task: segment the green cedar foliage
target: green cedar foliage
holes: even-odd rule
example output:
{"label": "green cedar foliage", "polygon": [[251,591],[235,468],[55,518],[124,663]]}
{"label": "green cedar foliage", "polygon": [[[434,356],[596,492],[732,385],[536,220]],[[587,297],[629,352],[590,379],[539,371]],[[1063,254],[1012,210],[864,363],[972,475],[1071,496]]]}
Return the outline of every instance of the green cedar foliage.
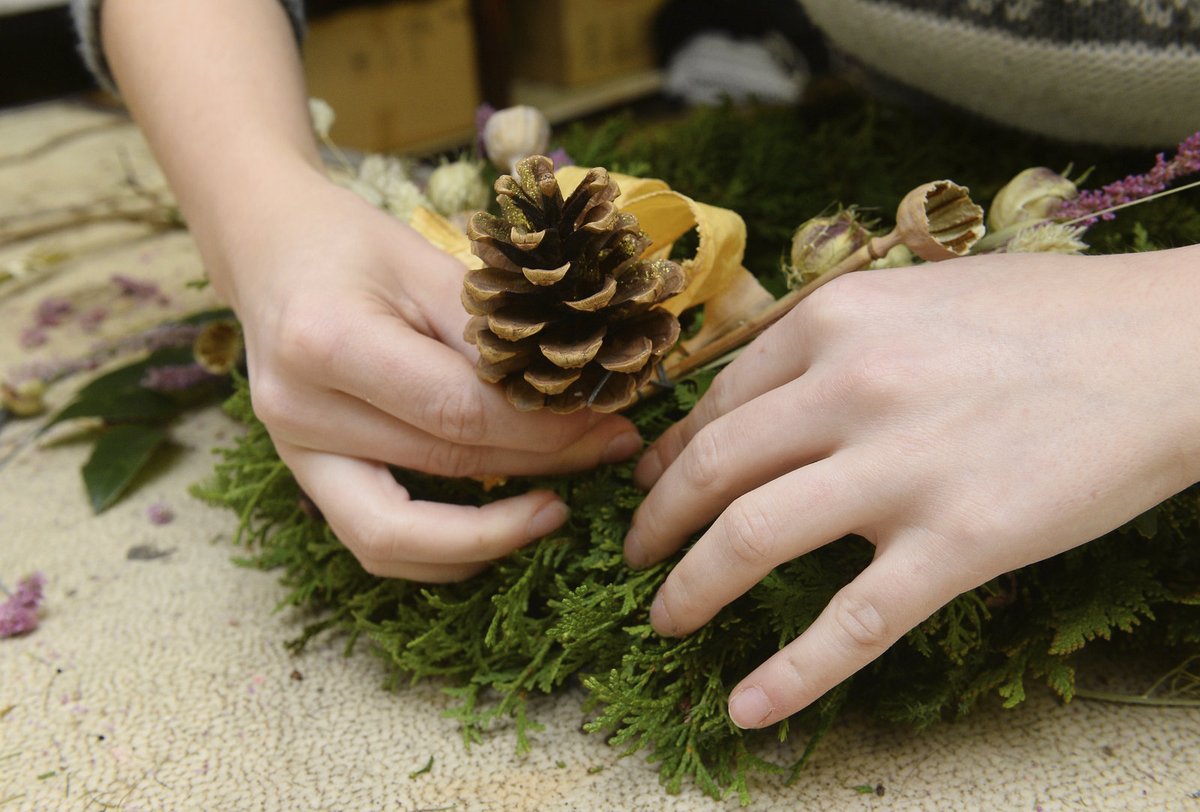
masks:
{"label": "green cedar foliage", "polygon": [[[701,630],[681,640],[659,638],[648,626],[648,605],[673,562],[633,572],[622,561],[622,540],[640,498],[628,463],[568,477],[516,482],[487,493],[475,482],[396,473],[415,498],[477,504],[534,487],[551,487],[573,507],[565,527],[503,560],[468,583],[432,586],[370,577],[335,539],[277,457],[265,429],[254,417],[244,380],[226,408],[248,427],[197,494],[240,515],[236,541],[248,549],[247,564],[281,569],[288,593],[282,604],[310,609],[315,619],[294,646],[330,629],[346,634],[347,650],[364,637],[384,663],[389,687],[436,676],[457,701],[452,711],[469,743],[500,719],[512,719],[519,749],[527,749],[536,726],[526,715],[528,700],[582,680],[593,715],[586,728],[606,733],[623,752],[645,751],[658,764],[667,790],[678,791],[688,779],[715,797],[732,790],[746,801],[753,772],[781,769],[754,755],[753,737],[733,727],[724,710],[729,690],[742,676],[808,626],[834,593],[869,562],[872,548],[862,539],[843,539],[780,567]],[[781,739],[797,726],[810,738],[793,776],[845,706],[918,727],[967,713],[987,696],[1015,706],[1038,681],[1070,700],[1081,651],[1095,640],[1113,640],[1125,655],[1200,651],[1200,490],[1195,487],[1094,543],[996,579],[950,602],[867,668],[775,731]],[[904,111],[840,98],[814,110],[702,110],[681,121],[638,129],[627,116],[567,134],[567,147],[580,163],[662,177],[685,194],[741,212],[750,230],[746,264],[774,287],[780,287],[779,261],[795,224],[838,203],[874,207],[885,220],[906,190],[932,178],[949,177],[969,185],[985,201],[1014,173],[1029,165],[1099,165],[1090,180],[1098,184],[1143,168],[1147,157],[1051,144],[945,113]],[[1127,213],[1124,221],[1095,228],[1089,235],[1098,250],[1115,251],[1200,242],[1200,211],[1182,195]],[[710,369],[635,407],[628,414],[650,440],[692,408],[716,373]]]}

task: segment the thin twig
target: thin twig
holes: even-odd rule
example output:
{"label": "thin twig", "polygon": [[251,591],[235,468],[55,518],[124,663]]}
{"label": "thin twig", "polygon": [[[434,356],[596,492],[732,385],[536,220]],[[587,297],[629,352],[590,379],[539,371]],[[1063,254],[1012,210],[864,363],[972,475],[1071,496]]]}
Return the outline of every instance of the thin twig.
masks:
{"label": "thin twig", "polygon": [[117,117],[110,120],[86,126],[59,134],[36,146],[24,151],[8,155],[0,156],[0,167],[35,159],[55,150],[77,139],[88,137],[95,134],[120,127],[131,126],[131,122],[123,117]]}
{"label": "thin twig", "polygon": [[110,222],[127,222],[147,225],[159,232],[183,227],[181,222],[170,213],[157,209],[147,209],[139,211],[111,212],[100,212],[79,215],[54,222],[42,224],[13,232],[0,234],[0,245],[17,243],[82,226]]}
{"label": "thin twig", "polygon": [[1162,707],[1187,707],[1200,708],[1200,700],[1149,697],[1144,695],[1133,695],[1076,688],[1074,694],[1077,698],[1114,703]]}

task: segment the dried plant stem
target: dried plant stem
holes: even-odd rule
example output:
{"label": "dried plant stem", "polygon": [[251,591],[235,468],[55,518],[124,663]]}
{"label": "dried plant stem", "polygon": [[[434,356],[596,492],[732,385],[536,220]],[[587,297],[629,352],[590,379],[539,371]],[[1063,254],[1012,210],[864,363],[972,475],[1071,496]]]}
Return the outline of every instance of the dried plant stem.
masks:
{"label": "dried plant stem", "polygon": [[1165,707],[1200,707],[1200,674],[1191,669],[1200,665],[1200,655],[1192,655],[1163,675],[1141,694],[1126,694],[1085,689],[1076,689],[1075,694],[1079,698],[1116,703]]}
{"label": "dried plant stem", "polygon": [[52,137],[40,144],[27,150],[21,152],[0,156],[0,167],[35,159],[75,140],[83,138],[112,129],[132,126],[130,120],[122,115],[109,120],[68,131]]}
{"label": "dried plant stem", "polygon": [[1143,695],[1132,695],[1083,689],[1076,689],[1074,695],[1078,698],[1122,704],[1127,704],[1164,707],[1191,707],[1200,708],[1200,700],[1194,700],[1178,698],[1166,698],[1150,697]]}
{"label": "dried plant stem", "polygon": [[676,378],[682,377],[750,342],[789,312],[802,300],[824,285],[840,276],[867,266],[871,261],[881,258],[903,241],[897,229],[886,235],[873,238],[860,248],[828,271],[804,285],[786,294],[769,307],[708,344],[694,351],[672,369]]}
{"label": "dried plant stem", "polygon": [[124,222],[146,224],[158,230],[166,230],[182,227],[182,223],[171,211],[160,208],[147,208],[149,209],[128,211],[76,212],[52,221],[0,233],[0,244],[13,244],[88,225],[110,222]]}

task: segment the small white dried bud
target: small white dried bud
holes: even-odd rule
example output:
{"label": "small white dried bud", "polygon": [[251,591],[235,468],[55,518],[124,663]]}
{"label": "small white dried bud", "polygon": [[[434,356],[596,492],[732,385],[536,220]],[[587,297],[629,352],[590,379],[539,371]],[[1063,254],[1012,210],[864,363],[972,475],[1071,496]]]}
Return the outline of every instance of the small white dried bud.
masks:
{"label": "small white dried bud", "polygon": [[336,119],[336,115],[332,107],[322,99],[311,96],[308,101],[310,117],[314,131],[323,140],[329,140],[331,129]]}
{"label": "small white dried bud", "polygon": [[490,116],[483,130],[483,142],[487,157],[498,167],[516,176],[516,163],[524,158],[545,153],[549,142],[550,134],[550,123],[544,114],[536,108],[524,104],[499,110]]}
{"label": "small white dried bud", "polygon": [[870,238],[870,233],[857,219],[853,210],[843,210],[835,215],[812,218],[801,225],[794,234],[791,249],[791,264],[786,270],[790,287],[797,288],[822,275],[863,246]]}
{"label": "small white dried bud", "polygon": [[1076,185],[1065,177],[1045,167],[1034,167],[1022,171],[1006,184],[994,197],[987,219],[989,230],[997,231],[1024,223],[1030,223],[1046,219],[1062,202],[1075,198],[1078,193]]}
{"label": "small white dried bud", "polygon": [[1057,223],[1044,223],[1022,228],[1007,242],[1002,250],[1008,253],[1046,253],[1079,254],[1088,249],[1089,245],[1080,239],[1088,227],[1079,225],[1073,226]]}
{"label": "small white dried bud", "polygon": [[425,192],[426,196],[435,208],[444,215],[449,216],[465,211],[472,211],[485,209],[490,201],[491,189],[482,177],[482,167],[474,161],[463,159],[454,162],[444,163],[435,169],[429,179]]}
{"label": "small white dried bud", "polygon": [[893,247],[882,257],[871,262],[867,267],[874,270],[880,269],[906,267],[913,265],[915,257],[912,251],[905,244],[898,244]]}

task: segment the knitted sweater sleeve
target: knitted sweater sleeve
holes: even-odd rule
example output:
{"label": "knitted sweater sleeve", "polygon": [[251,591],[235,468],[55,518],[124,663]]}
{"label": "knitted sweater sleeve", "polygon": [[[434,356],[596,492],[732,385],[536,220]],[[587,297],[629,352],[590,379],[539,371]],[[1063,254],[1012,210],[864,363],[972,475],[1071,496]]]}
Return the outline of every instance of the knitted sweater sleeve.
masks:
{"label": "knitted sweater sleeve", "polygon": [[[70,0],[72,16],[79,39],[80,52],[88,68],[104,88],[116,94],[116,87],[104,54],[100,32],[100,12],[104,0]],[[305,23],[303,0],[280,0],[287,12],[298,41],[303,38]]]}

